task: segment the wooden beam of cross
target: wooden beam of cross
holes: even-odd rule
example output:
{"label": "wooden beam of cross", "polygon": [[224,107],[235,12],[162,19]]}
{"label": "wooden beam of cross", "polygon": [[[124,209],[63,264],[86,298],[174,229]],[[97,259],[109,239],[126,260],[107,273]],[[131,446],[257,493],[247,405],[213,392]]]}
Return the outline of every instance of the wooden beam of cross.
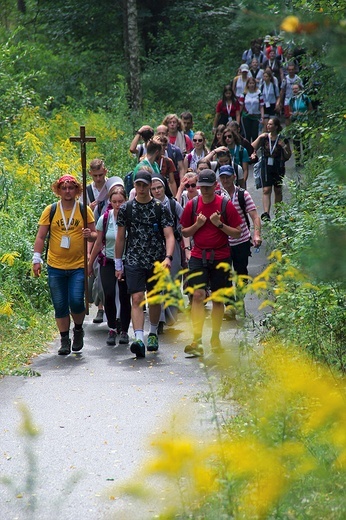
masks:
{"label": "wooden beam of cross", "polygon": [[[86,188],[87,184],[86,173],[86,142],[96,142],[96,137],[87,137],[85,134],[85,126],[80,126],[80,136],[73,136],[69,138],[70,142],[80,142],[81,157],[82,173],[83,195],[83,224],[85,229],[87,226],[87,193]],[[87,239],[84,239],[84,285],[85,301],[86,315],[90,314],[89,313],[89,302],[88,279],[88,270]]]}

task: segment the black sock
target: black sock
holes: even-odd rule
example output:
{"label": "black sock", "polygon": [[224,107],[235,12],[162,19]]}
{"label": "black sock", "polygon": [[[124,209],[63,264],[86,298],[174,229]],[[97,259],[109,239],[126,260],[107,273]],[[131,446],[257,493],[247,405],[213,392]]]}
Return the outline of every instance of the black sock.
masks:
{"label": "black sock", "polygon": [[81,330],[83,328],[83,324],[75,324],[74,326],[75,330]]}
{"label": "black sock", "polygon": [[68,337],[69,335],[69,329],[68,331],[62,332],[60,332],[60,336],[63,338],[64,337]]}

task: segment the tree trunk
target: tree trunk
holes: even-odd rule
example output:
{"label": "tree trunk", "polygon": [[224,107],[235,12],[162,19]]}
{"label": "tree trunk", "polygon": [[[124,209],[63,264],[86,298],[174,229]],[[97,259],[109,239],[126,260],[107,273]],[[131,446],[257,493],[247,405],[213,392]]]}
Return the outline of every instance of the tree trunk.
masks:
{"label": "tree trunk", "polygon": [[124,0],[124,21],[125,33],[126,35],[124,39],[125,51],[125,58],[127,59],[129,75],[130,103],[133,112],[141,111],[142,105],[142,93],[141,82],[138,35],[138,21],[136,0]]}

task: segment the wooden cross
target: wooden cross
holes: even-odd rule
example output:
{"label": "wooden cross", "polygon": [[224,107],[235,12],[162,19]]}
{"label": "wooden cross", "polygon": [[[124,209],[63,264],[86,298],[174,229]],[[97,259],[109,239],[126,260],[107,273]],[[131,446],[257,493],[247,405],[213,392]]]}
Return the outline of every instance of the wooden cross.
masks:
{"label": "wooden cross", "polygon": [[[83,191],[83,222],[85,229],[87,226],[87,193],[86,188],[87,184],[86,173],[86,142],[96,142],[96,137],[86,137],[85,132],[85,126],[80,126],[80,136],[74,136],[69,138],[70,142],[80,142],[81,154],[82,175]],[[88,266],[87,243],[87,239],[84,239],[84,285],[85,299],[86,315],[90,314],[89,313],[89,301],[88,278]]]}

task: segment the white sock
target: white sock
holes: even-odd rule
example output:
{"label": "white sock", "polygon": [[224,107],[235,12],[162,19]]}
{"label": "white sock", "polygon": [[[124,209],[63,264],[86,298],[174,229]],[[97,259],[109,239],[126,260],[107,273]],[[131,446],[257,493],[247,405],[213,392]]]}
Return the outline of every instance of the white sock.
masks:
{"label": "white sock", "polygon": [[144,333],[143,329],[138,329],[134,331],[135,335],[135,339],[138,340],[144,341]]}
{"label": "white sock", "polygon": [[149,334],[150,333],[157,335],[158,322],[157,324],[154,324],[150,323],[150,330]]}

